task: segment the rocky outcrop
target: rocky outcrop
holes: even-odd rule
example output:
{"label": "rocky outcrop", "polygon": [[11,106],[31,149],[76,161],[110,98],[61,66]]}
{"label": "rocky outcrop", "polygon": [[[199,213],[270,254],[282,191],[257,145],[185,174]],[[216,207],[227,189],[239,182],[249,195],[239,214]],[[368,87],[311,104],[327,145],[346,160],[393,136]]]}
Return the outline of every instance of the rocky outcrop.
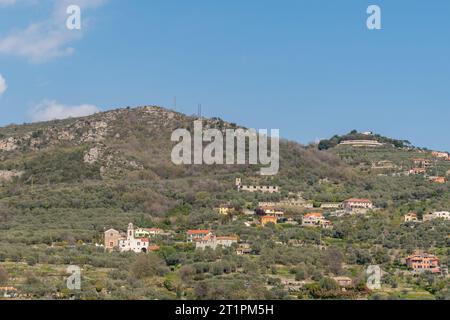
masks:
{"label": "rocky outcrop", "polygon": [[0,150],[3,151],[11,151],[15,150],[19,147],[18,144],[18,139],[17,139],[13,137],[11,137],[1,140],[0,141]]}
{"label": "rocky outcrop", "polygon": [[89,164],[93,164],[99,160],[101,153],[100,148],[98,147],[93,147],[95,148],[91,148],[85,155],[84,158],[84,162]]}

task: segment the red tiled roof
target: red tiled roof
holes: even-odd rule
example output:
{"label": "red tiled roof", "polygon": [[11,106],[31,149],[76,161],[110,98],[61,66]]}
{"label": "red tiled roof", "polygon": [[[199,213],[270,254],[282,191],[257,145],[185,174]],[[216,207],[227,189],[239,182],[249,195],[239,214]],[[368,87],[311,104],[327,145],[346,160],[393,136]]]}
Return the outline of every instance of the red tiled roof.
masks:
{"label": "red tiled roof", "polygon": [[308,213],[310,214],[306,214],[303,216],[309,218],[318,217],[323,217],[322,213]]}

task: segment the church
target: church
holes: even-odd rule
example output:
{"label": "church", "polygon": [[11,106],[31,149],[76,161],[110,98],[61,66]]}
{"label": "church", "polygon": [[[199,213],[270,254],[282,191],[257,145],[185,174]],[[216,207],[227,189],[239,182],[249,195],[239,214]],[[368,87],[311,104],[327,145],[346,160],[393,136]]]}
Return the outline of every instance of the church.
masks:
{"label": "church", "polygon": [[119,231],[112,229],[105,231],[105,247],[108,251],[118,247],[121,252],[134,251],[132,252],[139,253],[144,252],[144,253],[148,252],[150,244],[149,238],[140,237],[136,237],[136,230],[133,224],[131,222],[128,226],[127,233],[126,235],[121,234]]}

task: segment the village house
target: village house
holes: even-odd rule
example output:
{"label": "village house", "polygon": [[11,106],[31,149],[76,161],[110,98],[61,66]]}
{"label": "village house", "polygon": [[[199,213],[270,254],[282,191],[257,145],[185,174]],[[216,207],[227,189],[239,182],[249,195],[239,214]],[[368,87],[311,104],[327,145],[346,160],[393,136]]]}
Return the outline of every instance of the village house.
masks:
{"label": "village house", "polygon": [[424,168],[414,168],[410,169],[408,173],[411,175],[415,175],[426,174],[426,169]]}
{"label": "village house", "polygon": [[450,212],[444,211],[439,211],[441,212],[436,212],[425,214],[423,216],[423,220],[424,222],[433,220],[437,219],[450,220]]}
{"label": "village house", "polygon": [[351,278],[343,276],[339,276],[337,277],[333,277],[333,279],[337,282],[339,286],[344,288],[348,288],[353,286],[353,280]]}
{"label": "village house", "polygon": [[391,161],[387,160],[383,160],[375,163],[372,163],[371,168],[374,169],[394,169],[398,167]]}
{"label": "village house", "polygon": [[236,250],[236,254],[239,255],[248,255],[253,253],[253,251],[249,243],[241,243],[243,244],[239,244],[237,249]]}
{"label": "village house", "polygon": [[18,290],[14,287],[0,287],[0,298],[2,298],[9,299],[18,297]]}
{"label": "village house", "polygon": [[412,212],[407,214],[404,217],[404,221],[407,222],[417,222],[419,221],[416,213]]}
{"label": "village house", "polygon": [[187,242],[191,243],[197,241],[197,240],[201,240],[212,235],[212,231],[210,230],[188,230],[187,233]]}
{"label": "village house", "polygon": [[436,219],[439,219],[450,220],[450,212],[446,211],[441,211],[439,212],[434,212],[434,217],[435,215]]}
{"label": "village house", "polygon": [[407,267],[413,270],[413,272],[420,273],[420,272],[429,271],[433,273],[440,273],[441,269],[439,265],[439,260],[436,256],[429,254],[424,253],[422,254],[414,254],[406,258],[406,263]]}
{"label": "village house", "polygon": [[195,241],[196,245],[196,249],[200,249],[203,250],[206,248],[210,248],[214,250],[219,246],[224,247],[231,247],[233,244],[238,242],[238,237],[234,236],[221,236],[209,235],[201,239],[199,239]]}
{"label": "village house", "polygon": [[342,207],[342,203],[322,203],[320,207],[322,209],[338,209]]}
{"label": "village house", "polygon": [[423,158],[416,158],[412,160],[414,161],[413,162],[416,166],[424,168],[428,167],[432,165],[431,160]]}
{"label": "village house", "polygon": [[104,246],[107,251],[111,251],[119,246],[119,240],[123,239],[125,236],[125,234],[122,234],[118,231],[114,229],[110,229],[104,232]]}
{"label": "village house", "polygon": [[270,223],[277,224],[277,219],[278,221],[277,217],[273,216],[265,215],[267,216],[262,216],[261,219],[261,225],[264,226],[265,226]]}
{"label": "village house", "polygon": [[445,159],[449,158],[449,153],[446,152],[434,151],[433,150],[432,154],[434,157],[441,158],[445,158]]}
{"label": "village house", "polygon": [[234,212],[234,208],[233,206],[228,204],[226,204],[219,206],[217,209],[218,213],[222,215],[228,215]]}
{"label": "village house", "polygon": [[248,185],[242,185],[242,181],[241,178],[236,178],[236,186],[238,191],[256,192],[269,193],[278,193],[279,191],[279,187],[277,186],[268,186]]}
{"label": "village house", "polygon": [[343,203],[343,207],[346,211],[355,212],[361,212],[361,213],[365,212],[374,208],[372,201],[368,199],[364,199],[350,198],[352,199],[345,200]]}
{"label": "village house", "polygon": [[139,228],[135,230],[135,236],[138,238],[145,238],[154,237],[162,235],[164,235],[164,230],[157,228]]}
{"label": "village house", "polygon": [[447,178],[445,177],[438,176],[436,177],[429,177],[430,181],[435,182],[433,183],[445,184],[447,182]]}
{"label": "village house", "polygon": [[332,227],[332,225],[330,221],[325,219],[322,213],[310,213],[304,215],[302,221],[302,226],[311,227],[319,227],[328,228]]}
{"label": "village house", "polygon": [[284,211],[282,211],[282,210],[272,206],[263,206],[265,207],[260,207],[260,210],[265,214],[263,215],[273,216],[277,217],[279,219],[283,217],[284,215]]}

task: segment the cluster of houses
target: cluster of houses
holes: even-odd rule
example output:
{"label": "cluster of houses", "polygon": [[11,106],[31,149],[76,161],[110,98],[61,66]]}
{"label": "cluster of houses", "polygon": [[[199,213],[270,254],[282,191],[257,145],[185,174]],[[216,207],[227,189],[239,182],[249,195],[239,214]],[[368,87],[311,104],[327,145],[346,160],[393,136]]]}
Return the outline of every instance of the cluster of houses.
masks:
{"label": "cluster of houses", "polygon": [[195,243],[196,249],[203,249],[210,248],[214,250],[219,246],[224,247],[230,247],[234,244],[237,244],[239,240],[237,236],[218,236],[214,234],[212,230],[187,230],[187,243]]}
{"label": "cluster of houses", "polygon": [[[433,166],[433,162],[431,159],[421,158],[415,158],[411,160],[413,161],[414,167],[410,169],[407,173],[409,175],[423,175],[429,179],[432,182],[440,184],[444,184],[447,183],[447,178],[444,176],[431,176],[427,175],[427,169]],[[443,152],[438,152],[436,151],[431,154],[437,158],[446,160],[450,161],[449,153]]]}
{"label": "cluster of houses", "polygon": [[138,253],[151,251],[155,251],[159,250],[159,246],[151,244],[151,240],[157,236],[168,235],[162,229],[156,228],[136,228],[131,222],[128,226],[126,233],[121,232],[114,229],[110,229],[104,232],[104,246],[107,251],[111,251],[117,249],[121,252],[134,251],[132,252]]}
{"label": "cluster of houses", "polygon": [[[437,212],[429,213],[423,215],[422,217],[422,221],[425,222],[437,219],[450,220],[450,212],[446,211],[441,211]],[[410,212],[404,216],[404,222],[421,222],[421,221],[416,213],[412,212]]]}

